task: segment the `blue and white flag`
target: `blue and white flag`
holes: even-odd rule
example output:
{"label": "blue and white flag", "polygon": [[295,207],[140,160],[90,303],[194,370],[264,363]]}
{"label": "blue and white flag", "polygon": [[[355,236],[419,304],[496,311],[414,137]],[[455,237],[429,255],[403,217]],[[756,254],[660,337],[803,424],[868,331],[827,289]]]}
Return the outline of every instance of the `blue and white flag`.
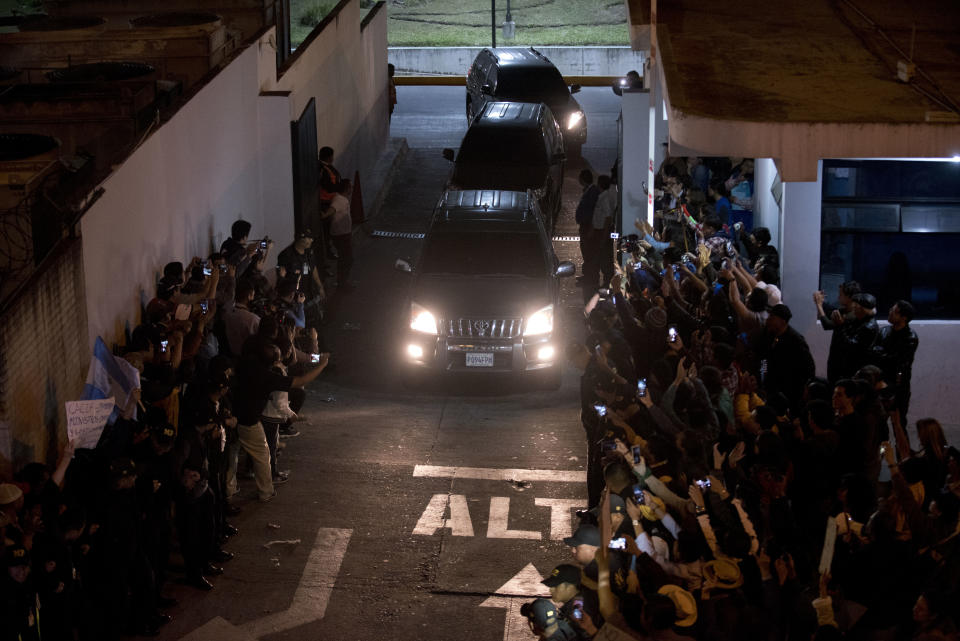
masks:
{"label": "blue and white flag", "polygon": [[85,386],[80,400],[92,400],[112,398],[116,399],[116,404],[123,418],[132,418],[136,408],[130,403],[132,391],[140,387],[140,377],[138,369],[126,361],[113,355],[101,338],[97,336],[93,357],[89,368]]}

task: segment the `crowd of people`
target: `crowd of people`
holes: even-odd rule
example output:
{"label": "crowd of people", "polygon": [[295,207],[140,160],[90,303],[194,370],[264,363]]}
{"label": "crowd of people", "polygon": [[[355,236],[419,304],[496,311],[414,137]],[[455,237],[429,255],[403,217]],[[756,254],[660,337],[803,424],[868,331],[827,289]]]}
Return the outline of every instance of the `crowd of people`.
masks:
{"label": "crowd of people", "polygon": [[242,510],[241,481],[253,481],[254,498],[269,503],[289,477],[282,464],[282,452],[289,438],[300,434],[296,426],[305,398],[304,386],[332,367],[322,334],[327,283],[335,274],[327,271],[327,257],[336,257],[336,292],[350,292],[350,186],[331,165],[333,150],[324,147],[320,159],[320,202],[316,234],[303,228],[270,266],[274,243],[268,238],[250,239],[252,224],[240,219],[233,224],[229,238],[210,257],[166,264],[153,297],[141,311],[141,323],[128,335],[121,357],[140,372],[140,382],[129,402],[105,428],[95,449],[77,449],[67,442],[54,470],[41,463],[30,463],[0,485],[0,640],[108,640],[131,634],[153,636],[172,618],[163,611],[177,603],[164,589],[171,574],[179,574],[179,582],[206,592],[234,555],[224,547],[239,532],[228,519]]}
{"label": "crowd of people", "polygon": [[[698,172],[701,162],[672,158],[659,174],[656,226],[639,224],[639,234],[624,240],[625,267],[610,264],[611,277],[599,291],[587,280],[586,340],[569,345],[568,360],[581,371],[581,419],[588,443],[587,491],[590,506],[567,543],[572,555],[544,580],[552,596],[524,605],[532,630],[540,639],[631,639],[729,641],[750,639],[957,640],[960,593],[960,451],[948,445],[941,425],[933,417],[916,420],[916,437],[907,434],[911,369],[919,338],[909,325],[915,311],[909,301],[899,300],[889,309],[889,324],[878,329],[875,298],[852,281],[841,285],[836,309],[818,291],[802,313],[815,313],[832,336],[827,377],[819,377],[805,339],[789,325],[793,314],[779,290],[779,259],[768,230],[720,214],[716,200],[694,203],[683,196],[696,183],[711,185],[711,171]],[[591,174],[581,175],[583,220],[592,221]],[[746,173],[750,163],[742,160],[726,171]]]}

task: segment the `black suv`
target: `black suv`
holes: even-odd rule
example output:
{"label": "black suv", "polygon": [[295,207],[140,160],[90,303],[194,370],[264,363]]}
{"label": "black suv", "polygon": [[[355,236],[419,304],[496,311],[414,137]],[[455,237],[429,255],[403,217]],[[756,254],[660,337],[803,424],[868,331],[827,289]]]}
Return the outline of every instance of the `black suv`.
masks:
{"label": "black suv", "polygon": [[416,268],[406,258],[395,261],[397,270],[412,273],[403,346],[405,360],[416,369],[435,372],[489,372],[508,373],[543,372],[552,388],[560,385],[563,346],[559,344],[559,277],[573,275],[575,268],[570,261],[558,262],[534,197],[528,192],[478,190],[446,191],[435,209]]}
{"label": "black suv", "polygon": [[568,88],[561,74],[548,58],[532,47],[527,49],[511,48],[491,50],[486,48],[480,52],[470,67],[466,80],[466,111],[468,123],[480,112],[488,101],[543,102],[549,106],[561,127],[568,152],[575,153],[587,139],[587,125],[585,113],[571,94],[580,92],[580,85],[573,85]]}
{"label": "black suv", "polygon": [[541,103],[487,102],[474,120],[463,139],[455,159],[453,149],[443,149],[444,157],[455,163],[448,185],[448,189],[493,189],[519,191],[533,190],[543,211],[547,216],[548,231],[552,231],[552,226],[561,209],[561,194],[566,158],[561,133],[549,107]]}

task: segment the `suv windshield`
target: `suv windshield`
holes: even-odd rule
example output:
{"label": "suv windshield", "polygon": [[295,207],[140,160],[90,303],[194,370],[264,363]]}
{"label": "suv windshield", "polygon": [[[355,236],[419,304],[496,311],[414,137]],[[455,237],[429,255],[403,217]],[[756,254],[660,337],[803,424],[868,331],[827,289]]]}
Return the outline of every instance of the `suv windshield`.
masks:
{"label": "suv windshield", "polygon": [[547,275],[542,253],[537,234],[509,232],[459,232],[436,232],[430,235],[421,260],[421,274],[493,275],[497,274],[541,278]]}
{"label": "suv windshield", "polygon": [[552,67],[533,68],[513,67],[502,67],[498,73],[496,92],[496,97],[525,102],[544,102],[554,105],[565,105],[569,95],[567,86],[558,70]]}
{"label": "suv windshield", "polygon": [[470,127],[461,145],[457,163],[504,163],[507,158],[510,164],[546,165],[545,145],[538,129],[520,130],[513,128],[489,127],[491,128]]}

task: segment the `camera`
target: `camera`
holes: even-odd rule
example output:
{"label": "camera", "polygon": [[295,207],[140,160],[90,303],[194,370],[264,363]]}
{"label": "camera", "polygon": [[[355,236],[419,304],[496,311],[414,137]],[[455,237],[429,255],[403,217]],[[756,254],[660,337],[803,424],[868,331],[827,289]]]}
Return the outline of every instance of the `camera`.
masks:
{"label": "camera", "polygon": [[200,303],[201,313],[205,316],[208,312],[209,305],[207,300],[201,300]]}
{"label": "camera", "polygon": [[637,386],[637,397],[641,398],[645,397],[647,393],[647,379],[639,379]]}
{"label": "camera", "polygon": [[677,329],[675,325],[670,325],[668,329],[668,339],[670,343],[676,343],[678,338],[678,333]]}
{"label": "camera", "polygon": [[710,489],[711,483],[709,479],[706,478],[702,479],[698,479],[695,481],[702,491],[703,490]]}
{"label": "camera", "polygon": [[312,354],[311,355],[311,362],[314,363],[319,363],[320,359],[320,354],[314,353]]}
{"label": "camera", "polygon": [[205,260],[207,261],[204,261],[203,266],[202,273],[203,271],[204,276],[209,276],[212,274],[212,270],[211,265],[209,260]]}
{"label": "camera", "polygon": [[221,273],[226,273],[228,269],[228,265],[224,262],[219,264],[219,268]]}
{"label": "camera", "polygon": [[616,439],[612,438],[605,438],[600,441],[601,447],[601,451],[604,453],[615,451],[617,448],[617,444]]}
{"label": "camera", "polygon": [[641,449],[640,451],[640,446],[633,446],[631,449],[633,455],[633,459],[635,464],[639,464],[641,460],[642,456]]}
{"label": "camera", "polygon": [[160,352],[163,353],[167,352],[168,345],[169,341],[166,339],[162,339],[160,342]]}
{"label": "camera", "polygon": [[626,550],[626,539],[623,537],[611,540],[609,544],[609,548],[611,549]]}
{"label": "camera", "polygon": [[633,491],[634,499],[637,505],[643,505],[645,502],[645,498],[643,489],[638,485],[633,485]]}
{"label": "camera", "polygon": [[267,241],[265,240],[261,240],[259,244],[260,249],[262,250],[267,248]]}
{"label": "camera", "polygon": [[608,288],[598,288],[597,293],[602,297],[609,297],[610,295],[610,289]]}
{"label": "camera", "polygon": [[600,404],[594,404],[594,408],[597,413],[598,417],[605,417],[607,413],[607,409],[606,405]]}

